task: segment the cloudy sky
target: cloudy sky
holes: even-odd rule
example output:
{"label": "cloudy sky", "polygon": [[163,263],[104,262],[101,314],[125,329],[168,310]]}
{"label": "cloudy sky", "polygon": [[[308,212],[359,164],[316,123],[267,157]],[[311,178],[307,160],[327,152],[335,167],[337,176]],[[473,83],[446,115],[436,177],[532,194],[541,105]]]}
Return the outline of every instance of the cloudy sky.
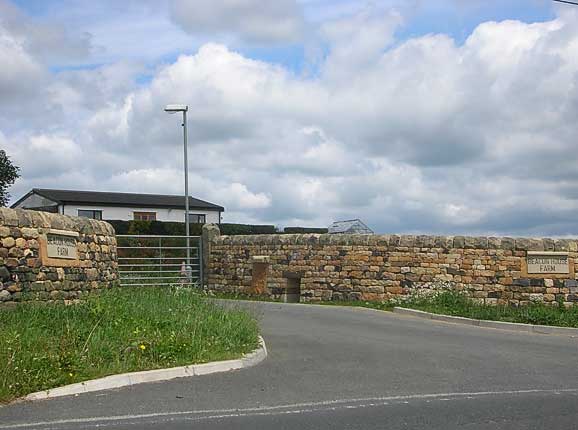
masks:
{"label": "cloudy sky", "polygon": [[180,194],[183,190],[181,129],[178,117],[163,113],[165,103],[189,103],[190,194],[226,206],[225,221],[287,225],[325,226],[337,219],[361,218],[379,233],[445,233],[531,235],[576,235],[578,231],[578,7],[539,0],[111,0],[0,0],[0,145],[21,169],[22,177],[11,190],[13,200],[33,187]]}

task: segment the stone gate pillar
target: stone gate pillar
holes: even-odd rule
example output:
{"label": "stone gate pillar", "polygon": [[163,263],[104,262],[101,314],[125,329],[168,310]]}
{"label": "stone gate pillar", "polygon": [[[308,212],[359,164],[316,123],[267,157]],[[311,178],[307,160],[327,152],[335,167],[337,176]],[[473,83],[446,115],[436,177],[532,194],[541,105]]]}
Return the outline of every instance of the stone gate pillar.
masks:
{"label": "stone gate pillar", "polygon": [[203,268],[203,278],[201,281],[201,288],[208,285],[208,279],[210,263],[211,248],[212,244],[220,235],[220,231],[218,225],[214,224],[205,224],[202,228],[201,245],[201,249],[202,255],[201,256]]}

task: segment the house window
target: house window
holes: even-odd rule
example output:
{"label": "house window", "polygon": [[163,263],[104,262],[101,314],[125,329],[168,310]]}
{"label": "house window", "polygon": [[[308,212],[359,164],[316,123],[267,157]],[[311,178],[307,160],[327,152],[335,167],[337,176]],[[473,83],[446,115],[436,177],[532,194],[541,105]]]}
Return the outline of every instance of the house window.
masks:
{"label": "house window", "polygon": [[134,217],[134,221],[156,221],[156,212],[135,212],[133,213]]}
{"label": "house window", "polygon": [[206,220],[206,215],[204,214],[189,214],[189,223],[200,224],[205,224]]}
{"label": "house window", "polygon": [[84,217],[98,220],[102,220],[102,210],[78,210],[78,216],[80,217]]}

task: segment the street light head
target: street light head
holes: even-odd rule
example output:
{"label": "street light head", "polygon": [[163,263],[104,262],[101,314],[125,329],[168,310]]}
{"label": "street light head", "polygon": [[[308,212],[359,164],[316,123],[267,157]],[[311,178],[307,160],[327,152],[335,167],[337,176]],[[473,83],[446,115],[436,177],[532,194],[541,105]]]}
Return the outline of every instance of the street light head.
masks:
{"label": "street light head", "polygon": [[188,105],[180,104],[170,104],[166,106],[164,110],[167,112],[171,113],[178,112],[184,112],[188,111]]}

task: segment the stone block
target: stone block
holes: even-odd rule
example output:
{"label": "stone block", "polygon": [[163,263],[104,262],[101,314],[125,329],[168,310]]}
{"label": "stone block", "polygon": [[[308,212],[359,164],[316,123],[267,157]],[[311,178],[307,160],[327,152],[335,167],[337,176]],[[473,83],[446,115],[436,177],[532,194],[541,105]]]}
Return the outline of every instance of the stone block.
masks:
{"label": "stone block", "polygon": [[488,248],[491,249],[500,249],[501,247],[501,245],[502,239],[497,237],[489,237],[488,240]]}
{"label": "stone block", "polygon": [[544,251],[545,249],[544,243],[542,239],[529,239],[528,242],[528,251]]}
{"label": "stone block", "polygon": [[569,251],[570,245],[570,240],[564,239],[557,239],[553,242],[555,242],[555,251],[560,252],[564,252]]}
{"label": "stone block", "polygon": [[8,253],[9,257],[18,258],[22,257],[24,256],[24,252],[22,248],[15,247],[11,247],[13,248],[10,248]]}
{"label": "stone block", "polygon": [[5,290],[1,290],[3,291],[0,291],[0,302],[4,302],[9,301],[12,299],[12,295],[9,291]]}
{"label": "stone block", "polygon": [[11,280],[11,275],[7,267],[5,266],[0,266],[0,281],[5,282]]}
{"label": "stone block", "polygon": [[461,249],[465,248],[465,237],[461,236],[455,236],[453,239],[453,248]]}
{"label": "stone block", "polygon": [[544,298],[543,294],[539,293],[531,293],[529,296],[530,301],[535,302],[543,302]]}
{"label": "stone block", "polygon": [[16,211],[6,208],[0,208],[0,219],[4,218],[2,223],[4,226],[11,227],[18,227],[18,216]]}
{"label": "stone block", "polygon": [[9,258],[5,260],[5,266],[12,269],[18,267],[19,263],[17,259],[15,258]]}
{"label": "stone block", "polygon": [[38,230],[35,228],[27,228],[25,227],[21,229],[22,237],[26,239],[37,239],[39,235]]}
{"label": "stone block", "polygon": [[404,235],[400,237],[399,247],[411,247],[415,246],[416,238],[416,236],[412,235]]}
{"label": "stone block", "polygon": [[10,234],[10,228],[5,226],[0,226],[0,238],[4,238],[9,236]]}
{"label": "stone block", "polygon": [[522,278],[523,279],[516,279],[513,281],[513,285],[518,286],[525,287],[529,287],[531,284],[531,280]]}
{"label": "stone block", "polygon": [[503,237],[501,240],[501,249],[506,250],[514,250],[516,247],[516,240],[512,238],[508,237]]}
{"label": "stone block", "polygon": [[3,238],[1,243],[4,248],[8,248],[8,249],[14,246],[15,246],[15,239],[12,237],[7,237]]}

